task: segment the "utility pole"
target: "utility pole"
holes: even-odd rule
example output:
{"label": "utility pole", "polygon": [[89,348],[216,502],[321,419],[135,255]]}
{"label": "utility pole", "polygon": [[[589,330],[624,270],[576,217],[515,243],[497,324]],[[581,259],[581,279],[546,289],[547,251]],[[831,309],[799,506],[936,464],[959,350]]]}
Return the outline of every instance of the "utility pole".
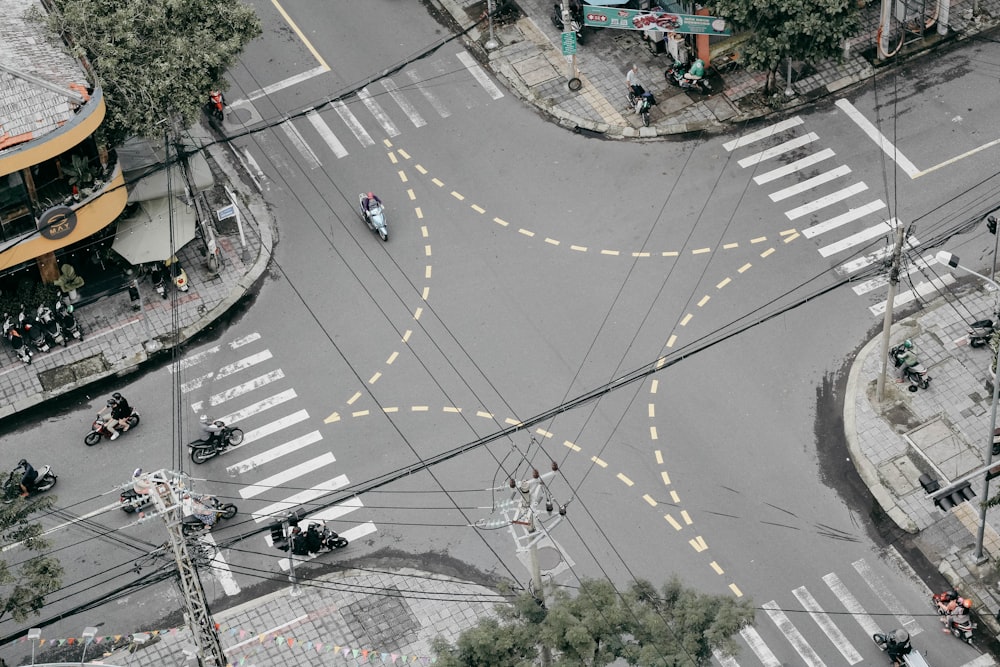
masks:
{"label": "utility pole", "polygon": [[203,667],[226,667],[228,663],[218,634],[210,614],[202,585],[196,568],[189,555],[182,528],[183,514],[176,490],[180,485],[180,475],[171,471],[160,470],[155,472],[140,475],[134,482],[134,488],[137,493],[150,495],[159,515],[163,516],[167,527],[169,541],[177,566],[186,605],[185,616],[197,646],[199,664]]}
{"label": "utility pole", "polygon": [[905,236],[905,230],[902,224],[896,221],[896,238],[892,256],[889,278],[888,294],[883,324],[882,348],[881,353],[882,369],[877,379],[876,394],[876,400],[879,404],[883,401],[888,363],[888,355],[894,304],[899,279],[902,249]]}

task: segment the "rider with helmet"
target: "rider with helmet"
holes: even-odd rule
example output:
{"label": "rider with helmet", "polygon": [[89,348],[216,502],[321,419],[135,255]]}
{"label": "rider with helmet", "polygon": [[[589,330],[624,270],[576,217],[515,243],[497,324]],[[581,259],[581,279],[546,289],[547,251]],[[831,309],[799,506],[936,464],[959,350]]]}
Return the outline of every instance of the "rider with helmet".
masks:
{"label": "rider with helmet", "polygon": [[382,204],[381,200],[372,192],[368,192],[361,201],[362,210],[367,219],[370,215],[370,211],[377,210]]}
{"label": "rider with helmet", "polygon": [[98,412],[98,419],[107,415],[103,422],[103,425],[111,434],[110,440],[115,440],[119,437],[120,433],[114,429],[119,420],[115,415],[115,409],[117,402],[112,396],[106,403],[106,407],[102,409]]}
{"label": "rider with helmet", "polygon": [[890,632],[886,635],[886,651],[889,657],[892,661],[893,667],[900,667],[904,664],[903,657],[911,652],[910,638],[908,632],[901,629],[897,629]]}
{"label": "rider with helmet", "polygon": [[115,404],[111,409],[111,416],[115,421],[117,426],[121,427],[123,431],[128,431],[130,427],[128,419],[132,414],[132,408],[128,402],[120,393],[116,392],[111,396]]}
{"label": "rider with helmet", "polygon": [[35,483],[38,477],[38,473],[27,460],[22,458],[18,463],[18,467],[22,469],[23,473],[20,481],[21,497],[27,497],[31,489],[33,489]]}
{"label": "rider with helmet", "polygon": [[207,434],[208,441],[213,447],[217,447],[221,442],[221,438],[224,427],[224,423],[220,421],[213,421],[203,414],[200,418],[201,429]]}
{"label": "rider with helmet", "polygon": [[688,71],[684,73],[684,78],[690,81],[696,81],[704,77],[705,69],[704,62],[700,59],[695,59]]}

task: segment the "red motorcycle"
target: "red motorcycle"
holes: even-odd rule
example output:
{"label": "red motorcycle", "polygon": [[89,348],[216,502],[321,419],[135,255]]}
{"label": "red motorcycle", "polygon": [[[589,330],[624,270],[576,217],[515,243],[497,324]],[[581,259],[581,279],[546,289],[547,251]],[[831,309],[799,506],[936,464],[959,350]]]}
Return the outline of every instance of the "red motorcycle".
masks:
{"label": "red motorcycle", "polygon": [[[85,445],[90,446],[98,444],[102,438],[112,439],[112,433],[105,425],[105,419],[102,415],[98,414],[92,425],[92,431],[85,436]],[[140,414],[133,408],[130,416],[126,418],[130,431],[136,427],[140,420]],[[119,429],[119,433],[123,432]]]}

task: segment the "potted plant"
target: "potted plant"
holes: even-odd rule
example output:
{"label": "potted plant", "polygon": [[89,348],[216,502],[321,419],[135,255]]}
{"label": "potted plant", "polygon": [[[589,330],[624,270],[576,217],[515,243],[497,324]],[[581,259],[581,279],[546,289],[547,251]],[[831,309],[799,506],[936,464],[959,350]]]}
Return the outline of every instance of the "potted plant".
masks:
{"label": "potted plant", "polygon": [[63,264],[60,269],[60,277],[53,282],[63,293],[68,295],[70,300],[74,301],[78,298],[78,294],[77,290],[84,285],[84,279],[77,274],[74,268],[68,264]]}
{"label": "potted plant", "polygon": [[79,190],[88,186],[93,182],[93,175],[91,170],[89,160],[78,154],[73,154],[71,158],[70,164],[63,167],[63,169],[69,177],[68,183],[72,188],[74,200],[79,201],[80,197]]}

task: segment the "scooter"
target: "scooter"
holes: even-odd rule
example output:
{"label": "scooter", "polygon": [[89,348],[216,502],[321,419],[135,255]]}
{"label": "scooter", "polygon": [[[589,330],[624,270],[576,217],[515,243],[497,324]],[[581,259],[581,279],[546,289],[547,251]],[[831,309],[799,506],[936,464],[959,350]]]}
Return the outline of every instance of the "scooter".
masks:
{"label": "scooter", "polygon": [[52,346],[61,345],[65,347],[68,343],[60,325],[54,316],[50,308],[44,304],[39,304],[36,313],[36,321],[39,322]]}
{"label": "scooter", "polygon": [[[102,415],[98,414],[93,423],[91,432],[85,436],[84,441],[87,446],[94,446],[100,442],[102,438],[106,438],[111,439],[113,434],[104,423],[105,419]],[[133,407],[130,416],[126,418],[130,432],[140,423],[140,415]],[[123,432],[119,430],[120,435]]]}
{"label": "scooter", "polygon": [[25,307],[22,303],[18,318],[19,322],[19,327],[25,339],[36,349],[41,352],[48,352],[50,347],[42,329],[33,318],[25,314]]}
{"label": "scooter", "polygon": [[[320,550],[335,551],[344,548],[350,544],[348,540],[327,527],[324,521],[308,520],[298,522],[297,526],[303,529],[302,535],[305,535],[310,525],[316,525],[320,536]],[[291,546],[289,536],[282,535],[281,539],[273,541],[273,546],[283,551],[289,551]],[[308,555],[305,553],[295,554],[298,555]],[[318,552],[307,552],[310,553],[320,553]]]}
{"label": "scooter", "polygon": [[[57,476],[51,471],[51,466],[46,465],[37,471],[38,475],[35,481],[28,490],[29,497],[48,491],[56,484]],[[25,470],[20,466],[16,466],[10,473],[7,480],[4,485],[4,503],[11,503],[19,497],[21,493],[20,484]]]}
{"label": "scooter", "polygon": [[26,364],[30,364],[32,360],[32,353],[28,345],[14,324],[10,315],[5,313],[3,326],[4,336],[19,359]]}
{"label": "scooter", "polygon": [[930,667],[922,655],[917,651],[913,651],[910,642],[909,633],[901,629],[897,629],[886,633],[876,633],[871,637],[881,651],[888,653],[892,667]]}
{"label": "scooter", "polygon": [[231,447],[237,446],[242,443],[244,436],[243,432],[240,428],[227,426],[222,421],[215,421],[216,424],[222,426],[222,431],[214,438],[201,438],[188,444],[189,451],[192,461],[196,464],[200,464],[222,453]]}
{"label": "scooter", "polygon": [[[581,45],[584,43],[583,32],[583,9],[579,4],[572,2],[569,7],[570,11],[570,28],[576,35],[576,42]],[[551,18],[553,25],[561,32],[568,31],[565,27],[563,19],[562,6],[559,2],[553,5],[553,11]]]}
{"label": "scooter", "polygon": [[637,95],[629,86],[627,93],[627,98],[629,103],[630,109],[635,110],[641,117],[645,126],[648,127],[650,123],[649,116],[651,107],[656,104],[655,96],[650,92],[643,90],[642,94]]}
{"label": "scooter", "polygon": [[72,304],[66,305],[61,298],[55,302],[55,316],[63,330],[64,336],[73,338],[79,340],[83,340],[83,330],[73,313],[74,309]]}
{"label": "scooter", "polygon": [[162,262],[155,262],[150,270],[150,278],[155,290],[161,296],[162,300],[167,298],[166,291],[166,283],[167,271]]}
{"label": "scooter", "polygon": [[932,606],[941,617],[941,621],[945,624],[944,632],[949,632],[954,636],[971,645],[973,641],[973,631],[979,626],[972,620],[969,610],[971,606],[966,606],[967,600],[962,599],[953,589],[937,594],[933,594],[931,600]]}
{"label": "scooter", "polygon": [[[202,496],[198,499],[204,506],[215,514],[213,525],[220,519],[231,519],[237,514],[238,510],[236,505],[231,503],[223,503],[213,496]],[[182,532],[185,536],[189,536],[210,531],[212,527],[208,525],[196,516],[192,515],[188,515],[183,517],[181,524]]]}
{"label": "scooter", "polygon": [[221,91],[212,91],[209,96],[209,99],[205,106],[206,112],[212,118],[220,122],[224,121],[225,99]]}
{"label": "scooter", "polygon": [[899,345],[893,347],[890,351],[890,355],[896,368],[903,367],[903,376],[911,385],[907,388],[911,392],[915,392],[919,389],[928,389],[931,378],[926,367],[921,364],[915,354],[906,345],[907,341]]}
{"label": "scooter", "polygon": [[384,242],[388,240],[388,230],[387,221],[383,205],[372,201],[369,202],[368,210],[365,210],[364,204],[365,194],[359,194],[359,210],[362,218],[372,231],[376,231]]}
{"label": "scooter", "polygon": [[688,70],[687,66],[679,61],[675,61],[673,65],[665,71],[665,79],[673,85],[686,90],[694,90],[703,94],[710,94],[712,91],[710,82],[704,76],[693,78],[686,76]]}
{"label": "scooter", "polygon": [[991,337],[996,331],[993,320],[989,319],[985,319],[971,323],[967,331],[968,340],[971,347],[981,347],[987,345]]}
{"label": "scooter", "polygon": [[[175,256],[163,262],[166,271],[172,273],[174,285],[180,292],[187,292],[189,288],[189,283],[187,275],[183,267]],[[176,268],[172,269],[170,267],[176,264]]]}
{"label": "scooter", "polygon": [[121,509],[127,513],[134,513],[143,509],[152,503],[152,497],[150,493],[141,494],[130,488],[125,488],[120,495],[120,503]]}

